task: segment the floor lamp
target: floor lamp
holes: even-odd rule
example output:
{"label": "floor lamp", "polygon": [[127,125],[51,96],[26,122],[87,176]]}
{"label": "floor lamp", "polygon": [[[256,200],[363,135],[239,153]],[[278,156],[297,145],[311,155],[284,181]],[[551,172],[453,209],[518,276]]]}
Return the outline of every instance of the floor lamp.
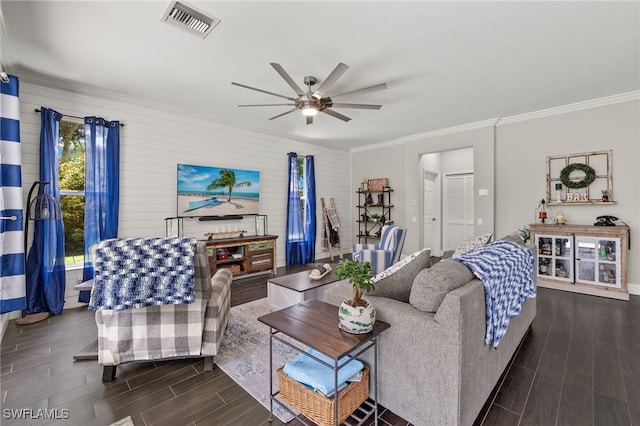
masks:
{"label": "floor lamp", "polygon": [[[29,224],[30,220],[55,220],[62,219],[62,213],[60,203],[52,196],[45,192],[45,187],[50,183],[45,181],[36,181],[30,188],[27,199],[27,208],[25,218],[24,243],[25,265],[27,258],[27,243]],[[23,317],[16,320],[16,325],[29,324],[41,321],[47,318],[51,314],[48,312],[40,312],[35,314],[23,315]],[[32,201],[32,195],[37,186],[38,188],[37,194]]]}

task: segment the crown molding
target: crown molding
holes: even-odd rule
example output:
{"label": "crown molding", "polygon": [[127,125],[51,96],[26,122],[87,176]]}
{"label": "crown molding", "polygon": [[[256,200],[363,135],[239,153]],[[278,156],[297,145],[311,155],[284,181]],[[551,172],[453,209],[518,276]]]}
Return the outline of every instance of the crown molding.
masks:
{"label": "crown molding", "polygon": [[518,115],[501,118],[496,125],[498,126],[536,119],[594,108],[620,103],[637,100],[640,100],[640,91],[633,91],[625,93],[566,105],[522,114]]}
{"label": "crown molding", "polygon": [[620,103],[638,100],[640,99],[640,90],[620,94],[546,109],[517,115],[486,120],[461,125],[398,138],[394,140],[351,149],[351,152],[359,152],[399,145],[410,142],[445,135],[457,133],[489,126],[499,126],[556,115],[573,112]]}
{"label": "crown molding", "polygon": [[432,131],[406,136],[404,136],[394,140],[360,147],[353,148],[350,152],[359,152],[399,145],[407,143],[445,135],[453,134],[493,126],[501,119],[497,118],[494,118],[492,119],[484,120]]}

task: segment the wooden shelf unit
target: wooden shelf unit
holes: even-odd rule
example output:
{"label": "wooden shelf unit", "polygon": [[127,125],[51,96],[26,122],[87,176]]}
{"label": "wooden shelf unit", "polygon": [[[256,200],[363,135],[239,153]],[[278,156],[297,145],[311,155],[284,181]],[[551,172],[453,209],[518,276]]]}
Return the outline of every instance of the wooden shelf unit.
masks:
{"label": "wooden shelf unit", "polygon": [[[392,189],[387,188],[381,191],[373,191],[357,190],[358,198],[358,203],[356,207],[358,210],[358,235],[359,243],[369,243],[369,240],[379,241],[379,236],[375,234],[380,231],[383,225],[392,225],[391,215],[391,211],[394,206],[391,202],[391,197]],[[376,213],[384,217],[385,221],[379,221],[371,220],[371,215]],[[371,199],[371,203],[367,203],[367,198]],[[369,219],[365,221],[363,215]]]}
{"label": "wooden shelf unit", "polygon": [[[212,277],[219,268],[229,268],[234,276],[263,272],[271,272],[275,275],[277,273],[276,250],[276,242],[277,236],[271,235],[264,236],[247,236],[241,237],[206,240],[207,254]],[[222,253],[226,253],[226,259],[220,258]]]}
{"label": "wooden shelf unit", "polygon": [[537,286],[624,300],[629,300],[627,285],[627,259],[629,231],[627,226],[558,225],[549,224],[530,224],[531,238],[537,247],[536,268]]}

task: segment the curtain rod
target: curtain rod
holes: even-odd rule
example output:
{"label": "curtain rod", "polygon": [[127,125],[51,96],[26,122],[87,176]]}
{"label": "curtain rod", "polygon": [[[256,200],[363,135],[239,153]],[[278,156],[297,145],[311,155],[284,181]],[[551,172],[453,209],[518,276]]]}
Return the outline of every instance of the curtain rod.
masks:
{"label": "curtain rod", "polygon": [[289,152],[288,154],[287,152],[287,155],[293,153],[295,153],[298,158],[305,158],[309,155],[304,155],[293,152]]}
{"label": "curtain rod", "polygon": [[[78,119],[84,120],[85,117],[81,117],[68,114],[60,114],[63,116],[70,117]],[[33,110],[37,113],[39,113],[42,111],[38,108],[36,108]],[[124,127],[125,125],[124,123],[120,123],[120,127]]]}

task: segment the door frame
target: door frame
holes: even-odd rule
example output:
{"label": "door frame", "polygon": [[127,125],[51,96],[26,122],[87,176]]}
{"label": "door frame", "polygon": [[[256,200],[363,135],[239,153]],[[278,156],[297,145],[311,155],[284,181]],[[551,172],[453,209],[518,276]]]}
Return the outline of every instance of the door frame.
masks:
{"label": "door frame", "polygon": [[431,256],[441,256],[442,250],[442,173],[438,171],[434,171],[429,169],[423,168],[422,203],[422,207],[421,211],[422,215],[422,220],[423,246],[426,246],[426,237],[425,208],[426,199],[424,183],[427,173],[435,176],[434,187],[435,211],[436,223],[431,250]]}

